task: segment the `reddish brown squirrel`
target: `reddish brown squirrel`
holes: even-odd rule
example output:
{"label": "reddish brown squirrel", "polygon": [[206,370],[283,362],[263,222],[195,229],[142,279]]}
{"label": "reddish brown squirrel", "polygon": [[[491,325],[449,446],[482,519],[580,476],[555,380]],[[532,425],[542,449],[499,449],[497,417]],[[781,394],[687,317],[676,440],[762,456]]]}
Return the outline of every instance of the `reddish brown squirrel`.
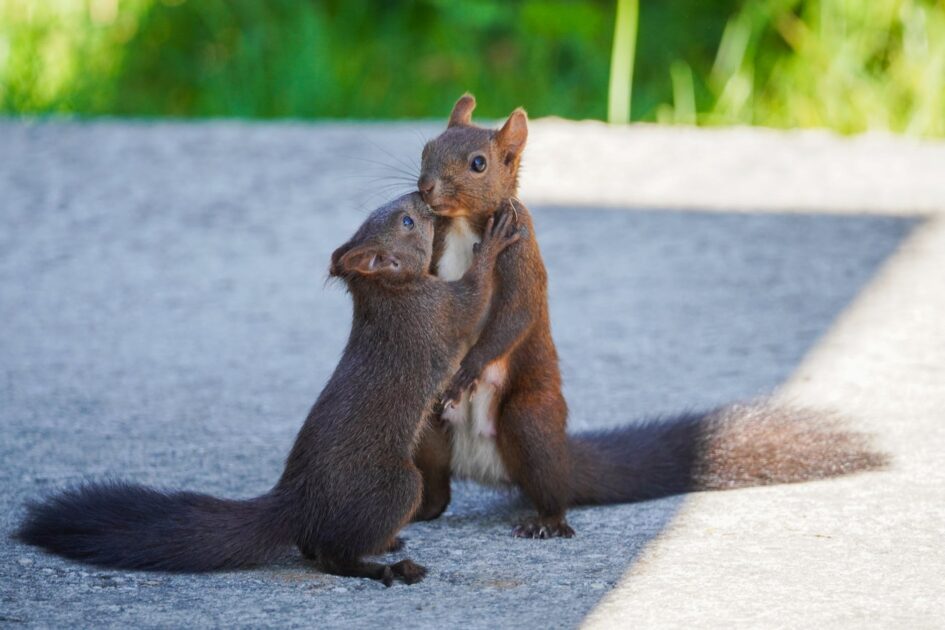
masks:
{"label": "reddish brown squirrel", "polygon": [[265,562],[292,543],[325,571],[339,575],[374,578],[390,585],[395,578],[410,584],[424,578],[425,568],[406,559],[390,565],[362,560],[362,556],[399,548],[398,532],[411,518],[421,501],[422,479],[411,458],[423,423],[461,358],[460,348],[469,343],[488,305],[497,255],[518,239],[510,213],[484,222],[485,237],[469,271],[455,282],[445,282],[428,274],[433,246],[434,218],[415,192],[374,211],[350,241],[333,253],[330,274],[345,281],[354,301],[352,330],[341,360],[301,428],[277,485],[267,494],[248,500],[227,500],[190,492],[165,492],[124,482],[86,484],[30,506],[17,536],[24,541],[69,558],[109,567],[187,572],[245,567]]}
{"label": "reddish brown squirrel", "polygon": [[437,215],[432,270],[446,280],[460,278],[473,259],[473,246],[481,236],[487,219],[498,208],[512,208],[527,231],[516,254],[498,261],[496,287],[490,312],[475,343],[469,348],[445,396],[444,426],[425,431],[415,457],[424,478],[424,500],[416,519],[434,519],[449,505],[451,475],[487,484],[520,487],[537,508],[538,518],[516,526],[515,536],[538,538],[574,535],[564,516],[568,505],[630,502],[692,491],[811,480],[879,467],[886,459],[870,449],[864,437],[841,429],[818,413],[763,404],[728,407],[708,413],[682,415],[595,433],[566,434],[567,407],[562,392],[556,349],[550,332],[546,273],[528,209],[516,198],[519,166],[528,133],[527,116],[521,108],[513,112],[498,131],[479,127],[470,122],[476,100],[467,94],[456,102],[445,131],[423,148],[418,190]]}

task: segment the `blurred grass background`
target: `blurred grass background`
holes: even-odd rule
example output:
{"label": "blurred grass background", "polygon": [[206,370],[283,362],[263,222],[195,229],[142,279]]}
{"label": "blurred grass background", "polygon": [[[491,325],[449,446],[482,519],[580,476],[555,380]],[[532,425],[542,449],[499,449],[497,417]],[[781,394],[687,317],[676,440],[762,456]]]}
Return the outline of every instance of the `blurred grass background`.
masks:
{"label": "blurred grass background", "polygon": [[[9,114],[51,114],[200,117],[397,119],[425,117],[442,118],[458,95],[469,89],[480,97],[479,116],[498,117],[523,104],[533,116],[606,119],[616,11],[615,0],[576,2],[544,0],[454,2],[446,0],[65,0],[0,0],[0,111]],[[945,0],[646,0],[639,2],[632,68],[631,119],[678,123],[827,127],[846,133],[877,129],[927,136],[945,136]]]}

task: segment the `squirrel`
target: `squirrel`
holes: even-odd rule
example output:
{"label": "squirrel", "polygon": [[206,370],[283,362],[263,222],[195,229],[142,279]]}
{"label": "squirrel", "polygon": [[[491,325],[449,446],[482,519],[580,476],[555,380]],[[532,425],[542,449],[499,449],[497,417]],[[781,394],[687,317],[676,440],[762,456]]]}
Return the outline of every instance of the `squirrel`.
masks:
{"label": "squirrel", "polygon": [[447,282],[429,274],[435,219],[418,194],[412,192],[374,211],[350,240],[332,254],[330,276],[344,280],[353,299],[353,322],[349,338],[339,363],[298,434],[278,483],[267,494],[247,500],[227,500],[190,492],[166,492],[125,482],[88,483],[27,506],[27,514],[16,536],[22,541],[72,559],[109,567],[195,573],[263,564],[292,543],[324,572],[345,576],[373,578],[390,586],[395,578],[409,584],[423,579],[427,569],[407,559],[389,565],[361,560],[364,555],[400,549],[402,542],[395,534],[407,523],[421,502],[422,478],[411,457],[423,423],[461,358],[459,348],[472,336],[489,303],[497,255],[519,239],[511,213],[484,221],[485,236],[469,270],[457,281]]}
{"label": "squirrel", "polygon": [[492,307],[477,339],[466,353],[446,393],[442,426],[431,423],[421,438],[415,457],[424,479],[423,502],[415,517],[418,521],[437,518],[449,505],[451,475],[495,486],[518,486],[537,508],[538,516],[513,528],[514,536],[533,538],[568,537],[575,535],[564,515],[568,505],[633,502],[692,491],[811,480],[882,467],[886,456],[871,450],[865,437],[831,422],[822,413],[761,402],[649,421],[611,430],[567,435],[567,407],[562,391],[557,355],[550,328],[546,273],[528,209],[517,198],[519,168],[529,129],[525,110],[515,109],[498,131],[477,126],[470,121],[477,101],[468,93],[456,102],[444,131],[423,147],[417,189],[437,216],[432,271],[447,281],[461,276],[473,259],[473,247],[482,235],[487,218],[498,208],[513,210],[524,229],[518,255],[499,260]]}

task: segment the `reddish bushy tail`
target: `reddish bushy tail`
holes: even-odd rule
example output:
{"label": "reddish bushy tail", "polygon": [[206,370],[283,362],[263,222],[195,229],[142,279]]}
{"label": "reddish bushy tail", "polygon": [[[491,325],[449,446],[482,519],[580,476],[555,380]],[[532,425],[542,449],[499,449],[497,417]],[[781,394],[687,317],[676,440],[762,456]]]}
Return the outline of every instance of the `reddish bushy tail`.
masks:
{"label": "reddish bushy tail", "polygon": [[889,462],[887,456],[872,449],[866,436],[843,428],[836,418],[822,412],[760,403],[748,405],[732,405],[708,413],[688,414],[631,425],[612,430],[583,433],[571,436],[569,445],[572,462],[572,503],[577,504],[601,504],[639,501],[699,490],[719,490],[773,484],[793,483],[821,479],[881,468]]}

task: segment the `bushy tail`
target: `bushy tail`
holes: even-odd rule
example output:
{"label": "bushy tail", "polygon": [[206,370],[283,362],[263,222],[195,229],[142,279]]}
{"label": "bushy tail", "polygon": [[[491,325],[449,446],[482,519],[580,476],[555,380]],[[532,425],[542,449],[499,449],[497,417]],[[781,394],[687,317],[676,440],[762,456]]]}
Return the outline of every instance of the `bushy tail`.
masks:
{"label": "bushy tail", "polygon": [[884,467],[889,460],[885,455],[871,449],[867,436],[844,429],[836,418],[822,412],[761,403],[725,407],[708,413],[683,415],[602,431],[579,434],[569,437],[572,462],[572,501],[576,504],[620,503],[658,498],[691,491],[732,489],[741,487],[800,482],[837,476]]}
{"label": "bushy tail", "polygon": [[283,547],[291,542],[286,517],[286,502],[280,495],[273,493],[242,501],[220,499],[206,495],[187,492],[164,492],[138,485],[121,482],[85,484],[63,492],[44,501],[27,504],[26,518],[15,536],[22,541],[68,558],[106,567],[181,572],[198,572],[247,567],[270,560]]}

